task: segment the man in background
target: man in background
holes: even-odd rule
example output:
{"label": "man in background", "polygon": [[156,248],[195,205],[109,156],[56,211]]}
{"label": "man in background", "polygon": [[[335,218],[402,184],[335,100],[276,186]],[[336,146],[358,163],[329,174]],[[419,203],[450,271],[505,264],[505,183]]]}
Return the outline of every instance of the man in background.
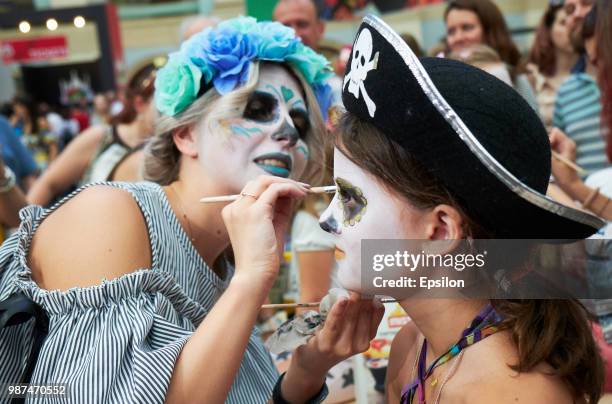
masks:
{"label": "man in background", "polygon": [[[315,51],[320,52],[320,43],[323,37],[325,30],[325,22],[321,18],[321,12],[316,0],[279,0],[273,12],[273,19],[295,30],[296,34],[303,41],[301,42],[310,47]],[[342,77],[334,76],[327,81],[331,88],[331,105],[334,106],[342,105],[341,95],[342,85]]]}
{"label": "man in background", "polygon": [[325,29],[325,23],[320,17],[320,13],[314,0],[279,0],[273,12],[273,19],[281,23],[294,29],[297,36],[301,38],[302,42],[316,51],[318,51],[320,41],[323,37]]}

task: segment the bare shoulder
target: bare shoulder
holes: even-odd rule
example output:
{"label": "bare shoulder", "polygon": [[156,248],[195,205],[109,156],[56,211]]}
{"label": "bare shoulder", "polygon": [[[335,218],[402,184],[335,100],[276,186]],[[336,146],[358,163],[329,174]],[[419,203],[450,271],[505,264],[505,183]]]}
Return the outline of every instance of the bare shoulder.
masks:
{"label": "bare shoulder", "polygon": [[411,321],[403,326],[397,334],[392,342],[388,368],[387,369],[386,384],[387,402],[391,403],[395,402],[399,402],[402,388],[410,379],[414,362],[418,348],[417,343],[419,340],[420,332],[414,323]]}
{"label": "bare shoulder", "polygon": [[502,404],[509,403],[544,403],[573,404],[573,399],[571,393],[563,381],[558,377],[553,375],[552,368],[543,362],[530,371],[520,373],[512,369],[509,365],[516,364],[518,359],[517,351],[508,334],[503,332],[475,344],[472,351],[467,350],[461,367],[473,370],[467,378],[461,378],[459,373],[457,382],[461,381],[465,387],[462,395],[467,403],[487,403],[494,402]]}
{"label": "bare shoulder", "polygon": [[73,141],[68,144],[68,148],[73,147],[85,147],[94,148],[98,146],[102,140],[108,129],[107,125],[97,125],[88,128],[76,136]]}
{"label": "bare shoulder", "polygon": [[483,380],[477,388],[468,389],[464,402],[469,403],[484,404],[494,402],[502,404],[529,403],[540,403],[573,404],[574,401],[570,392],[561,379],[555,376],[535,370],[526,373],[501,375],[491,375],[489,380]]}
{"label": "bare shoulder", "polygon": [[94,186],[83,191],[48,216],[40,225],[33,238],[28,258],[33,278],[41,288],[66,290],[72,287],[85,287],[100,284],[103,279],[113,279],[141,268],[148,268],[151,264],[150,244],[146,224],[141,211],[133,197],[127,191],[108,186]]}
{"label": "bare shoulder", "polygon": [[142,180],[142,168],[144,160],[144,150],[137,150],[129,155],[122,161],[119,164],[116,168],[112,179],[114,181],[121,181],[134,182]]}

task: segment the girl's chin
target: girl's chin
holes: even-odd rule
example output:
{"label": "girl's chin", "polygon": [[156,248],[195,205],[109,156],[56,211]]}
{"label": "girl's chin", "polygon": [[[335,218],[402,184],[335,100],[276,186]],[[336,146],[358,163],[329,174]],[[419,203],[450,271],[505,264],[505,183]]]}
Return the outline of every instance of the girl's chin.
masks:
{"label": "girl's chin", "polygon": [[361,292],[363,288],[361,282],[360,271],[356,271],[352,269],[344,267],[340,264],[338,271],[338,279],[340,284],[342,288],[353,291],[357,292]]}

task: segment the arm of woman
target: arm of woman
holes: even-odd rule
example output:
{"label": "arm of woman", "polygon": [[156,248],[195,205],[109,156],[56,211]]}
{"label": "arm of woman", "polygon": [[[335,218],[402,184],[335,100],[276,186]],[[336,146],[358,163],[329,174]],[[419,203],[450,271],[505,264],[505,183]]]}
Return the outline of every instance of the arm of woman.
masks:
{"label": "arm of woman", "polygon": [[[591,188],[585,184],[574,169],[569,167],[564,163],[553,157],[551,162],[552,172],[555,178],[558,182],[560,188],[572,198],[580,202],[587,209],[606,220],[612,220],[612,201],[607,197],[599,193],[598,190]],[[553,128],[549,136],[552,150],[557,152],[568,160],[572,161],[576,161],[576,145],[574,141],[557,128]]]}
{"label": "arm of woman", "polygon": [[[6,226],[12,227],[16,227],[20,224],[19,212],[27,203],[21,190],[17,185],[13,185],[10,189],[0,193],[0,223]],[[0,159],[0,178],[5,178],[5,170],[8,169]]]}
{"label": "arm of woman", "polygon": [[47,169],[39,179],[35,181],[28,193],[27,198],[29,203],[44,206],[49,203],[58,195],[80,180],[85,173],[90,162],[103,138],[106,129],[102,126],[89,128],[85,131],[76,137]]}
{"label": "arm of woman", "polygon": [[167,402],[195,402],[222,403],[226,398],[245,351],[247,342],[261,306],[267,295],[278,272],[283,244],[291,213],[291,198],[302,198],[307,191],[293,181],[269,176],[263,176],[245,186],[244,192],[248,195],[225,207],[222,213],[233,246],[236,267],[234,276],[228,288],[184,347],[175,367],[167,397]]}

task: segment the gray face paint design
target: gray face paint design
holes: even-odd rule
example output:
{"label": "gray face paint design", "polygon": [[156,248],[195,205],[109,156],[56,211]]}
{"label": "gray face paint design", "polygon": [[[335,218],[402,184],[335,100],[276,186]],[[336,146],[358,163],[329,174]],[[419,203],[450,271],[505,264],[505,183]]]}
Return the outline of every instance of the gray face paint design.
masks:
{"label": "gray face paint design", "polygon": [[347,180],[339,177],[337,177],[336,182],[338,189],[339,203],[343,211],[343,222],[345,226],[354,226],[357,222],[361,221],[362,216],[365,214],[368,202],[364,195],[362,190]]}
{"label": "gray face paint design", "polygon": [[324,220],[320,222],[320,227],[325,231],[332,234],[339,234],[342,232],[341,231],[336,220],[333,216],[334,215],[330,215]]}

